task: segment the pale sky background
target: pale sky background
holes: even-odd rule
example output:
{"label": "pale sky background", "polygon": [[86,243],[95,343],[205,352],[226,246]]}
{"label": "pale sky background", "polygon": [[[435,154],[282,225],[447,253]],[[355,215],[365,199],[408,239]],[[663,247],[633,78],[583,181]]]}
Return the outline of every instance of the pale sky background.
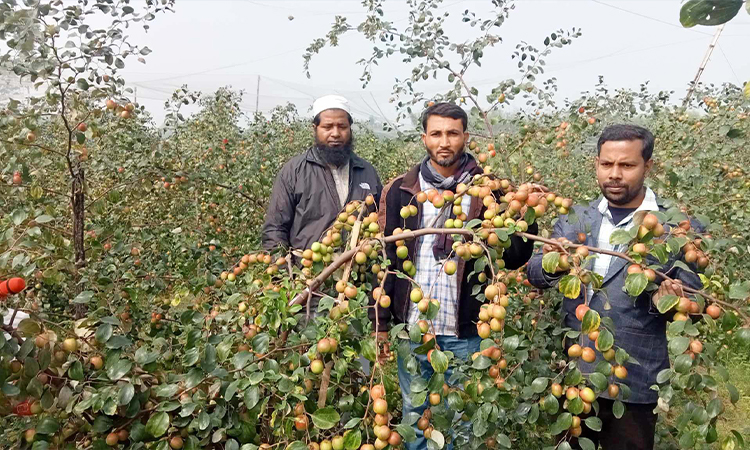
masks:
{"label": "pale sky background", "polygon": [[[137,87],[137,100],[146,106],[159,125],[164,117],[163,104],[173,90],[183,84],[192,89],[210,92],[225,85],[245,92],[241,109],[248,114],[254,113],[256,102],[256,83],[261,75],[259,109],[265,113],[277,105],[292,101],[305,116],[314,98],[329,93],[338,93],[350,99],[355,117],[360,119],[379,118],[378,105],[391,120],[396,112],[388,103],[395,77],[407,77],[411,70],[396,53],[376,68],[372,83],[363,91],[359,79],[362,69],[355,61],[370,55],[372,45],[354,32],[347,34],[338,48],[326,48],[312,60],[312,78],[308,80],[303,72],[302,55],[312,39],[326,35],[336,14],[348,16],[350,24],[358,24],[365,16],[360,0],[177,0],[175,13],[159,14],[147,34],[132,28],[131,42],[146,45],[153,50],[144,66],[131,58],[122,73],[131,87]],[[481,98],[499,81],[519,75],[516,64],[510,57],[518,42],[526,41],[540,48],[545,37],[557,29],[581,28],[583,34],[572,45],[556,50],[547,58],[546,75],[558,78],[559,98],[570,98],[592,89],[602,74],[610,88],[637,88],[642,82],[649,81],[652,91],[675,90],[677,98],[682,98],[695,74],[715,31],[713,27],[683,28],[679,22],[680,0],[601,1],[597,0],[519,0],[507,21],[499,30],[503,43],[486,51],[482,69],[470,69],[466,79],[479,88]],[[747,43],[750,36],[750,16],[742,9],[735,19],[727,24],[701,81],[709,83],[731,82],[740,85],[750,79],[750,60]],[[472,39],[476,30],[460,23],[462,11],[469,9],[484,17],[493,7],[490,0],[444,0],[441,10],[451,12],[446,31],[454,42]],[[385,16],[403,30],[407,25],[407,5],[405,0],[387,0]],[[448,80],[427,84],[424,92],[433,93],[449,88]]]}

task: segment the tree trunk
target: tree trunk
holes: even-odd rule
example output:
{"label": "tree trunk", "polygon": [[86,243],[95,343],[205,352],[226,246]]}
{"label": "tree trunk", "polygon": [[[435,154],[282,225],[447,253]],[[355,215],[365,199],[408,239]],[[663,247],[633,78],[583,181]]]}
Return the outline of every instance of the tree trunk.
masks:
{"label": "tree trunk", "polygon": [[[73,238],[76,270],[75,275],[76,286],[75,290],[76,294],[80,293],[83,289],[80,283],[81,275],[80,270],[85,266],[86,262],[84,242],[84,226],[85,204],[85,184],[84,170],[79,161],[75,166],[74,176],[72,182],[72,197],[71,197],[73,212]],[[74,309],[75,317],[80,318],[84,316],[87,310],[86,305],[75,305]]]}

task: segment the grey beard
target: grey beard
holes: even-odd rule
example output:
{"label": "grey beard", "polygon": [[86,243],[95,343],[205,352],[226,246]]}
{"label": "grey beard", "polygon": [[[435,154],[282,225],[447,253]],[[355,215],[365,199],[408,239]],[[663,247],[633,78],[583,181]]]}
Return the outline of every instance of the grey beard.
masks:
{"label": "grey beard", "polygon": [[332,147],[316,141],[316,147],[319,157],[324,163],[338,167],[345,165],[349,160],[351,156],[353,148],[353,144],[352,140],[342,146]]}

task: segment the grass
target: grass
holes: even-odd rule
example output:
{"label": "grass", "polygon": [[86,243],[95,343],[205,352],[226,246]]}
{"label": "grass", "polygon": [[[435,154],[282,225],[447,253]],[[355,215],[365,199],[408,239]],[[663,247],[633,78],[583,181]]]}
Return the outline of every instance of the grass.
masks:
{"label": "grass", "polygon": [[740,394],[740,400],[733,406],[728,399],[728,393],[722,392],[726,399],[725,404],[725,412],[723,416],[726,420],[719,422],[719,434],[723,435],[733,429],[739,431],[743,436],[747,446],[750,442],[750,357],[746,354],[735,354],[726,362],[726,367],[730,375],[730,380],[738,390]]}

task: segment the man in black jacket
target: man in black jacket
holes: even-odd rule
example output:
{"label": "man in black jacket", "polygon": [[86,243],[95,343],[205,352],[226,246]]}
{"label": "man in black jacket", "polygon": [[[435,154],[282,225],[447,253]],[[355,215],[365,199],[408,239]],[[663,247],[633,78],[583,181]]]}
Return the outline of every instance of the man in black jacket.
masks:
{"label": "man in black jacket", "polygon": [[[469,137],[467,131],[468,116],[459,106],[448,103],[439,103],[428,108],[422,115],[422,139],[428,154],[421,163],[386,186],[380,201],[379,222],[387,237],[397,228],[416,230],[429,227],[442,227],[450,210],[442,212],[430,202],[419,203],[416,198],[418,193],[435,189],[441,196],[446,189],[455,192],[458,183],[469,183],[474,175],[484,173],[474,158],[464,151]],[[472,295],[472,288],[479,282],[476,276],[469,278],[465,260],[451,256],[451,240],[445,235],[426,235],[416,240],[406,241],[410,263],[414,265],[413,279],[421,286],[425,296],[440,301],[440,309],[437,317],[432,321],[438,346],[444,351],[451,351],[457,359],[464,359],[480,349],[480,340],[476,327],[481,304]],[[415,326],[420,314],[416,305],[410,300],[411,280],[389,276],[384,287],[385,292],[392,300],[390,308],[378,308],[379,340],[389,328],[389,321]],[[510,247],[505,250],[503,258],[508,269],[520,268],[531,256],[534,244],[513,236]],[[412,405],[410,388],[412,377],[406,366],[406,355],[398,355],[399,379],[403,400],[403,415],[413,412],[422,413],[427,405]],[[464,195],[460,207],[466,223],[473,219],[483,217],[484,209],[481,198]],[[391,264],[390,270],[402,270],[404,260],[397,257],[395,244],[388,244],[385,249]],[[420,366],[422,377],[429,379],[433,369],[424,355],[415,355]],[[409,450],[426,449],[426,442],[421,431],[415,429],[418,437],[416,442],[405,444]],[[448,275],[441,268],[449,256],[458,263],[455,275]],[[419,213],[404,220],[400,215],[402,208],[410,205],[415,206]],[[536,233],[538,227],[534,223],[528,232]]]}
{"label": "man in black jacket", "polygon": [[303,153],[293,158],[285,164],[275,180],[262,232],[262,247],[269,251],[278,247],[300,249],[308,249],[334,221],[346,203],[356,200],[363,200],[370,194],[378,201],[382,185],[375,169],[371,164],[354,154],[351,127],[353,122],[346,99],[336,94],[318,98],[313,104],[315,145]]}

